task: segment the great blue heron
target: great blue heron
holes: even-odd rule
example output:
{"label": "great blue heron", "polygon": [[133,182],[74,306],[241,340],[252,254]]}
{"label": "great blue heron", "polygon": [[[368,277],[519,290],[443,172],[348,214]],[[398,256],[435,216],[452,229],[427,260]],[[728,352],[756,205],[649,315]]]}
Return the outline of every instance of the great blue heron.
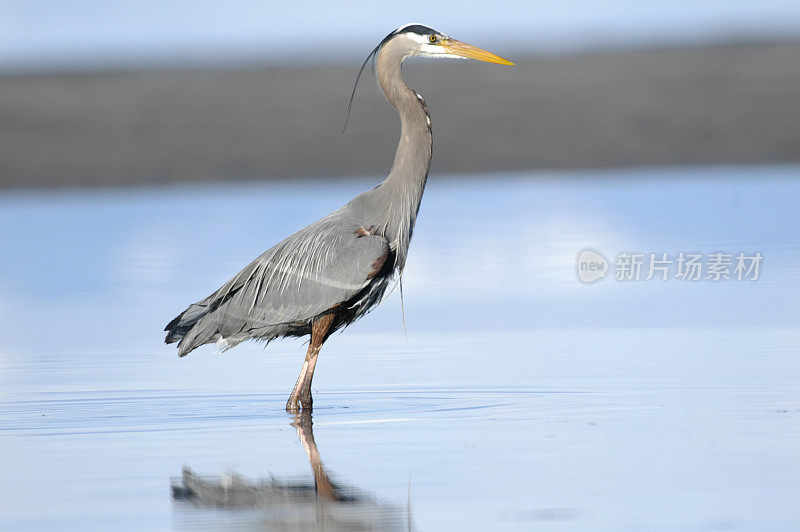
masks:
{"label": "great blue heron", "polygon": [[430,116],[424,98],[404,83],[401,74],[402,63],[409,57],[466,58],[507,65],[512,63],[494,54],[459,41],[423,25],[410,23],[388,34],[369,55],[362,66],[359,76],[370,59],[375,59],[379,84],[389,102],[396,108],[401,120],[401,135],[394,162],[387,178],[375,188],[359,195],[338,210],[302,229],[265,252],[210,296],[190,306],[166,326],[166,343],[178,342],[179,356],[183,357],[200,345],[216,342],[222,352],[247,339],[270,341],[278,337],[311,335],[309,346],[300,374],[285,408],[293,412],[312,407],[311,383],[320,347],[332,333],[361,317],[378,304],[393,276],[402,272],[429,169],[432,152],[432,136]]}

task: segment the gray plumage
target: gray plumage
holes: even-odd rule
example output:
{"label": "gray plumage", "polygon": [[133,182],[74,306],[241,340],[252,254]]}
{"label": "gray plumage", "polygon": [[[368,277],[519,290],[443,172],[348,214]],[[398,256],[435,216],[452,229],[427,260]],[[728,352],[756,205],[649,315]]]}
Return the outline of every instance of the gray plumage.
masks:
{"label": "gray plumage", "polygon": [[319,347],[331,333],[355,321],[379,303],[391,279],[403,270],[428,174],[432,152],[431,122],[425,100],[402,81],[401,70],[403,61],[410,56],[465,57],[504,64],[511,63],[490,53],[452,39],[423,25],[406,25],[387,35],[367,58],[361,70],[374,57],[379,84],[389,102],[396,108],[401,120],[401,134],[393,165],[387,178],[375,188],[361,194],[336,211],[293,234],[260,256],[214,293],[189,307],[167,325],[166,343],[178,342],[179,355],[184,356],[202,344],[217,342],[223,351],[249,338],[267,341],[283,336],[312,336],[306,360],[287,407],[295,411],[299,399],[309,409],[311,404],[310,387]]}
{"label": "gray plumage", "polygon": [[350,222],[346,207],[303,229],[267,251],[209,297],[192,305],[168,326],[167,344],[179,340],[179,355],[184,356],[200,345],[216,341],[224,351],[251,337],[268,341],[279,336],[297,336],[308,334],[311,320],[336,305],[347,301],[350,311],[358,316],[367,310],[362,304],[379,298],[385,288],[384,279],[369,274],[375,270],[381,271],[390,251],[387,240],[379,235],[360,237],[356,233],[360,225]]}
{"label": "gray plumage", "polygon": [[[184,356],[200,345],[217,341],[224,350],[250,338],[268,341],[280,336],[301,336],[309,333],[313,319],[336,305],[342,306],[342,317],[334,321],[333,330],[345,326],[366,313],[379,302],[392,276],[403,269],[428,173],[432,151],[430,122],[424,100],[402,81],[400,65],[409,52],[404,40],[389,40],[378,51],[376,60],[379,83],[389,101],[397,110],[401,119],[401,137],[392,169],[385,181],[372,190],[362,193],[338,210],[300,230],[261,255],[213,294],[189,307],[167,326],[166,343],[178,342],[179,355]],[[359,236],[367,230],[370,236]]]}

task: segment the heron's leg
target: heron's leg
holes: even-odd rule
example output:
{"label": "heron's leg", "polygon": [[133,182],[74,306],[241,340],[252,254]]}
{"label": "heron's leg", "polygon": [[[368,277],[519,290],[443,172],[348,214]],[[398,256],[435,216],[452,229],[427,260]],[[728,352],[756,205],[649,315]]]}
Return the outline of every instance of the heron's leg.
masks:
{"label": "heron's leg", "polygon": [[312,324],[311,338],[305,360],[299,376],[294,388],[287,402],[286,409],[290,412],[298,412],[301,404],[303,409],[311,410],[313,402],[311,392],[311,385],[314,371],[319,351],[326,338],[329,330],[334,318],[334,314],[330,313],[316,319]]}
{"label": "heron's leg", "polygon": [[319,352],[327,336],[334,319],[334,314],[330,313],[315,320],[312,325],[312,332],[310,344],[310,356],[308,359],[308,368],[304,375],[300,390],[300,394],[299,398],[303,409],[311,412],[313,401],[311,391],[311,386],[314,372]]}
{"label": "heron's leg", "polygon": [[295,413],[299,412],[299,404],[300,390],[306,374],[308,372],[309,364],[309,360],[311,355],[312,349],[310,345],[307,353],[300,373],[291,393],[286,405],[286,411]]}

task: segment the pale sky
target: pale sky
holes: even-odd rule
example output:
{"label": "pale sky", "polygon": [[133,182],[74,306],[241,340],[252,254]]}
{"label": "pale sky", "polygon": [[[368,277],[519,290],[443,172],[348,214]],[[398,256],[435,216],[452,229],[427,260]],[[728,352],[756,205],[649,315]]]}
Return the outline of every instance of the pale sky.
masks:
{"label": "pale sky", "polygon": [[199,2],[184,0],[91,0],[55,2],[48,0],[0,0],[0,70],[26,69],[45,70],[52,68],[205,63],[255,60],[279,62],[340,60],[347,63],[366,54],[380,38],[396,27],[409,22],[420,22],[461,39],[517,51],[549,52],[576,49],[677,44],[755,38],[800,37],[800,3],[796,0],[658,0],[545,0],[498,2],[461,1],[455,10],[453,3],[410,0],[402,2],[326,2],[315,0],[294,3],[236,0]]}

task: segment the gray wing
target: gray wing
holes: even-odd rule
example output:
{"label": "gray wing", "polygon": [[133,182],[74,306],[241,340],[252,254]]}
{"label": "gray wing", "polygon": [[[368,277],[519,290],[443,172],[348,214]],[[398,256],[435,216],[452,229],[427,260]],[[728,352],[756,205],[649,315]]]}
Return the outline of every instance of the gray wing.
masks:
{"label": "gray wing", "polygon": [[276,336],[282,324],[304,322],[353,297],[365,288],[382,267],[389,253],[388,241],[379,235],[359,236],[356,232],[361,226],[323,219],[296,233],[264,253],[209,297],[191,306],[167,326],[167,343],[180,339],[179,355],[184,356],[200,345],[224,338],[231,346],[251,337],[268,338]]}

